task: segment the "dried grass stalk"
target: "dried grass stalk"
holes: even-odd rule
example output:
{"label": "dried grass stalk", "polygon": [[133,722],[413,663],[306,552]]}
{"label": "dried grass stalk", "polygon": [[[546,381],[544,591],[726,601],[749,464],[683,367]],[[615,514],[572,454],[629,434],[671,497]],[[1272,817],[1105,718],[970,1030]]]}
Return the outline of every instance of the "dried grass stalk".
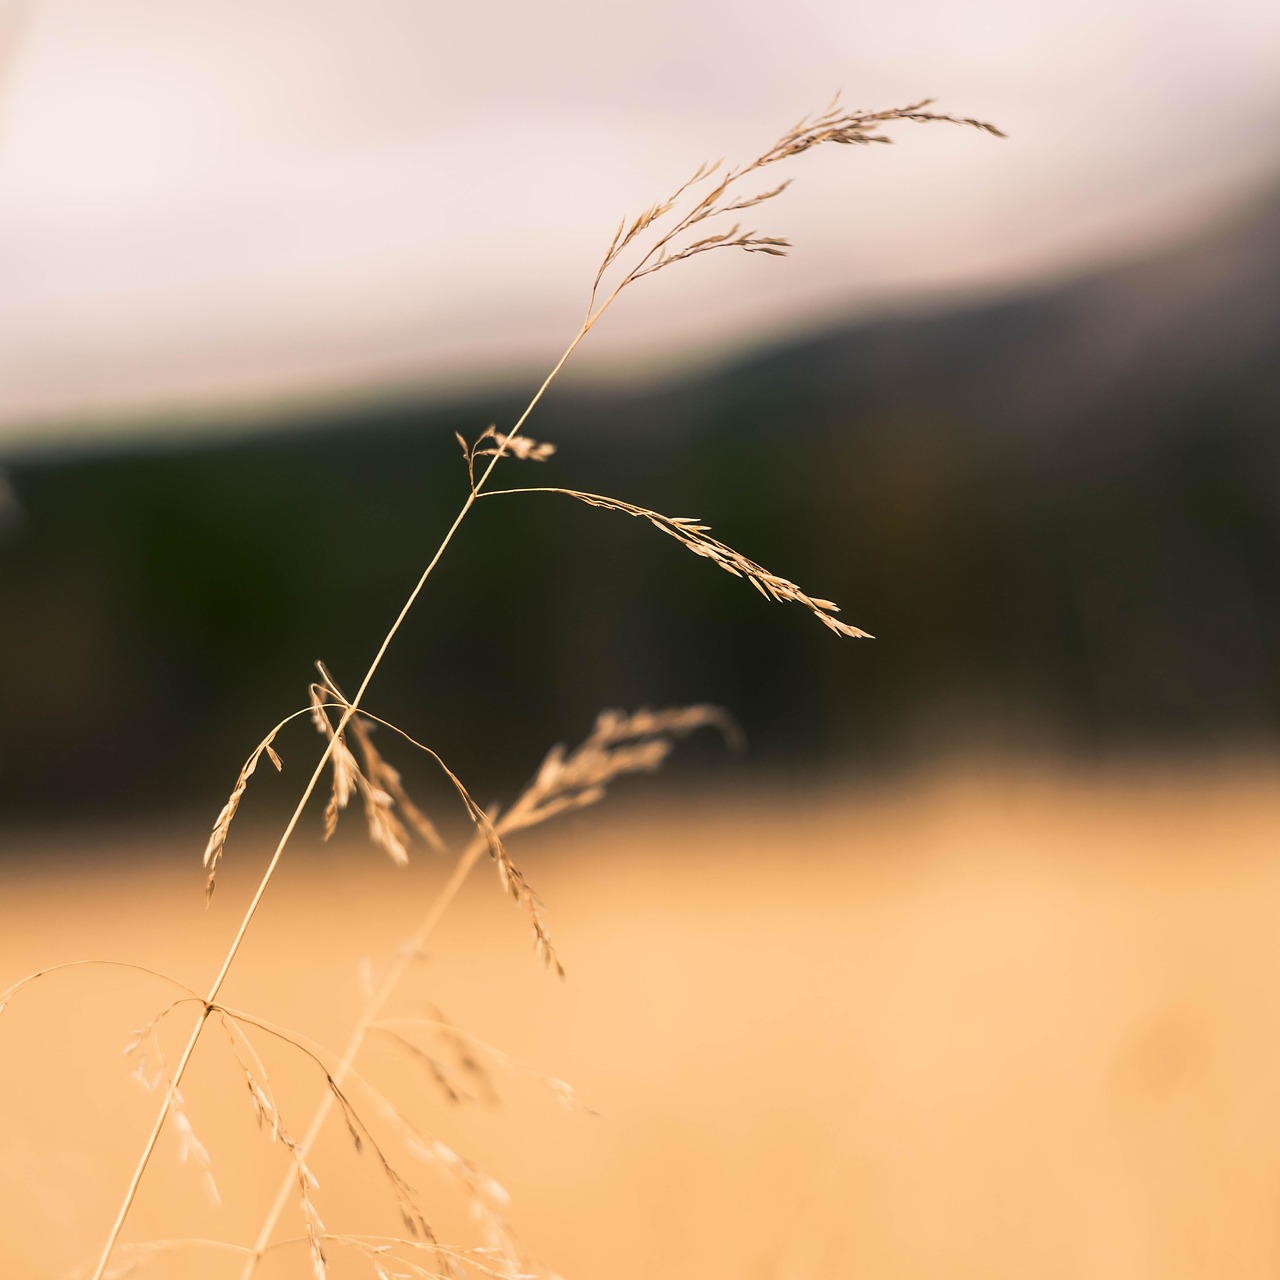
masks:
{"label": "dried grass stalk", "polygon": [[[348,726],[363,762],[362,769],[347,750],[341,767],[348,776],[345,780],[348,796],[351,786],[359,789],[365,805],[371,838],[398,862],[407,861],[408,833],[394,812],[396,808],[436,854],[446,853],[446,847],[435,825],[407,792],[400,773],[379,752],[370,737],[376,723],[367,717],[356,715],[349,720]],[[313,720],[321,733],[333,733],[327,714],[326,700],[332,696],[340,709],[349,707],[350,703],[324,664],[316,663],[324,683],[310,687]],[[333,804],[338,798],[338,753],[335,749]],[[326,814],[326,828],[331,835],[330,818]],[[331,820],[336,826],[336,808]],[[345,798],[336,807],[345,807]]]}
{"label": "dried grass stalk", "polygon": [[[409,1125],[408,1146],[425,1164],[435,1167],[467,1195],[471,1217],[481,1226],[488,1243],[484,1249],[449,1252],[449,1261],[467,1261],[472,1269],[495,1280],[534,1280],[546,1274],[542,1267],[529,1258],[505,1220],[504,1212],[510,1202],[510,1195],[501,1184],[445,1143],[425,1136]],[[502,1264],[500,1270],[491,1266],[495,1262]],[[448,1274],[459,1274],[449,1267]]]}
{"label": "dried grass stalk", "polygon": [[608,306],[621,291],[639,279],[675,264],[714,250],[729,248],[784,257],[791,243],[784,238],[742,229],[741,224],[691,240],[687,237],[709,220],[757,207],[779,196],[790,184],[790,180],[744,196],[737,195],[737,184],[767,167],[827,144],[848,145],[890,144],[894,140],[880,130],[896,122],[956,124],[1000,137],[1006,136],[992,124],[972,118],[928,111],[932,98],[883,112],[847,111],[835,96],[823,112],[801,119],[752,162],[723,171],[721,162],[704,164],[668,198],[655,203],[627,226],[625,217],[619,225],[595,276],[588,306],[588,322],[598,313],[595,303],[605,277],[631,246],[669,217],[686,194],[720,176],[675,222],[659,235],[614,288],[600,310]]}
{"label": "dried grass stalk", "polygon": [[534,826],[565,812],[589,806],[604,798],[608,785],[626,774],[657,771],[673,750],[675,741],[703,728],[717,728],[731,746],[738,747],[742,741],[740,730],[723,709],[706,704],[656,710],[643,708],[629,715],[612,709],[600,712],[591,733],[571,752],[559,743],[549,751],[535,777],[510,809],[497,822],[504,836]]}
{"label": "dried grass stalk", "polygon": [[[699,706],[652,711],[642,710],[629,716],[616,712],[602,713],[589,737],[571,752],[555,747],[514,805],[493,822],[499,835],[537,825],[561,812],[597,801],[609,783],[628,772],[653,768],[664,758],[672,740],[703,726],[718,727],[733,743],[740,739],[736,728],[723,712],[713,707]],[[338,1085],[355,1073],[355,1062],[370,1030],[376,1027],[399,1037],[394,1028],[401,1020],[382,1021],[381,1016],[416,956],[420,955],[439,918],[475,864],[490,848],[489,839],[479,830],[408,944],[402,947],[363,1010],[334,1075]],[[427,1024],[412,1019],[410,1025],[430,1025],[433,1032],[453,1041],[461,1069],[492,1093],[492,1081],[470,1045],[519,1070],[528,1070],[504,1054],[447,1025],[441,1017]],[[287,1202],[291,1183],[285,1179],[265,1220],[241,1280],[250,1280]],[[413,1149],[445,1169],[472,1169],[459,1158],[425,1139]],[[315,1142],[335,1101],[332,1093],[325,1093],[307,1129],[306,1145]],[[555,1077],[543,1077],[545,1084],[568,1106],[581,1106],[571,1086]],[[503,1274],[478,1268],[479,1272],[503,1280],[533,1271],[531,1263],[513,1271],[509,1260]],[[414,1056],[427,1059],[428,1071],[440,1066],[437,1058],[414,1047]],[[501,1224],[490,1224],[490,1237],[500,1243],[505,1234]],[[665,743],[664,750],[631,750],[645,743]],[[510,1245],[502,1256],[521,1256]],[[441,1087],[454,1090],[452,1076]]]}
{"label": "dried grass stalk", "polygon": [[568,496],[588,505],[618,512],[647,521],[660,531],[674,538],[694,554],[707,559],[728,573],[746,580],[768,599],[795,602],[806,608],[828,628],[840,635],[857,638],[873,638],[868,632],[834,617],[840,610],[835,602],[810,596],[794,583],[772,573],[734,549],[710,536],[709,527],[695,518],[672,517],[620,500],[601,495],[556,487],[493,489],[483,496],[490,498],[503,495],[530,493],[553,493]]}
{"label": "dried grass stalk", "polygon": [[222,856],[229,830],[250,781],[264,752],[279,773],[282,769],[282,761],[271,744],[285,722],[281,723],[257,746],[240,771],[232,791],[214,823],[203,857],[203,862],[208,872],[205,889],[206,903],[211,899],[214,890],[217,867]]}
{"label": "dried grass stalk", "polygon": [[[540,462],[549,459],[556,451],[556,446],[551,443],[535,441],[528,436],[500,433],[494,424],[490,424],[474,443],[469,445],[461,433],[455,433],[467,464],[470,487],[474,493],[476,489],[475,464],[478,457],[511,457],[519,460]],[[488,442],[487,447],[480,447]]]}
{"label": "dried grass stalk", "polygon": [[183,1095],[174,1082],[159,1040],[159,1028],[169,1013],[190,1001],[193,997],[181,997],[164,1008],[143,1027],[136,1030],[123,1051],[125,1058],[134,1062],[132,1077],[148,1091],[155,1091],[163,1085],[168,1087],[172,1095],[170,1112],[179,1142],[179,1162],[193,1166],[198,1172],[212,1203],[216,1206],[222,1205],[222,1198],[214,1173],[210,1153],[197,1134],[187,1111]]}
{"label": "dried grass stalk", "polygon": [[[273,1134],[288,1148],[295,1167],[301,1206],[308,1225],[308,1238],[314,1266],[324,1261],[320,1243],[325,1230],[309,1194],[318,1184],[306,1163],[304,1146],[291,1138],[280,1122],[269,1092],[264,1085],[265,1072],[244,1028],[251,1025],[286,1044],[311,1061],[323,1077],[329,1099],[339,1107],[357,1155],[370,1150],[395,1195],[405,1228],[416,1238],[438,1243],[414,1189],[393,1165],[367,1123],[330,1070],[321,1051],[295,1033],[244,1012],[213,1004],[210,1008],[228,1027],[238,1062],[247,1077],[256,1112],[267,1107],[266,1118],[272,1121]],[[407,1123],[401,1113],[365,1079],[356,1077],[379,1109],[403,1129]],[[245,1048],[255,1067],[240,1053],[236,1037]]]}
{"label": "dried grass stalk", "polygon": [[[505,1062],[506,1058],[501,1052],[459,1029],[436,1006],[428,1006],[431,1016],[408,1019],[384,1020],[368,1024],[389,1036],[420,1065],[448,1102],[455,1105],[480,1100],[493,1104],[500,1100],[492,1073],[478,1055],[476,1049],[497,1061]],[[400,1023],[429,1031],[433,1039],[442,1043],[446,1051],[445,1055],[424,1048],[395,1029]]]}
{"label": "dried grass stalk", "polygon": [[444,855],[447,851],[446,846],[435,825],[410,796],[404,786],[399,771],[383,758],[374,745],[370,736],[375,723],[365,717],[357,715],[350,722],[349,727],[364,763],[364,772],[373,786],[392,799],[401,814],[436,854]]}
{"label": "dried grass stalk", "polygon": [[[863,145],[890,141],[878,129],[891,122],[950,122],[998,135],[1000,131],[981,121],[929,112],[927,100],[885,113],[846,112],[835,98],[824,113],[801,121],[750,164],[721,173],[719,165],[703,165],[669,199],[656,203],[629,224],[620,222],[593,283],[586,319],[507,434],[492,427],[471,447],[463,439],[471,492],[385,635],[351,702],[327,687],[315,687],[309,711],[326,740],[326,753],[307,782],[210,987],[199,1019],[168,1081],[164,1099],[103,1245],[90,1280],[103,1280],[166,1121],[171,1114],[187,1137],[179,1087],[211,1014],[225,1012],[215,1002],[328,758],[333,761],[333,788],[325,823],[330,831],[354,790],[363,797],[372,837],[399,861],[406,856],[407,831],[393,811],[398,796],[378,753],[363,750],[358,727],[351,730],[364,758],[363,769],[343,737],[384,657],[435,568],[502,457],[541,461],[553,450],[520,436],[523,426],[570,357],[624,288],[644,276],[723,247],[780,257],[789,246],[785,239],[732,225],[725,231],[702,227],[712,219],[758,207],[782,194],[786,183],[740,195],[735,185],[757,171],[827,143]],[[606,782],[620,773],[655,767],[665,755],[662,733],[613,741],[624,720],[597,725],[597,740],[586,755],[552,753],[524,798],[524,826],[599,799]],[[867,634],[835,619],[836,605],[813,597],[709,536],[707,527],[600,496],[554,489],[594,505],[640,517],[734,575],[745,577],[769,598],[799,602],[839,635]],[[497,828],[435,753],[424,747],[442,767],[462,797],[479,836],[461,859],[415,937],[424,940],[474,864],[488,850],[506,887],[529,909],[539,950],[558,968],[541,920],[541,906],[508,856]],[[246,763],[212,830],[205,852],[211,893],[216,866],[247,783],[264,751],[279,768],[272,732]],[[351,1242],[361,1238],[326,1234],[310,1200],[311,1179],[296,1148],[308,1246],[317,1280],[327,1277],[324,1241]],[[319,1125],[336,1098],[358,1143],[364,1135],[333,1077],[325,1072],[330,1088],[314,1125]],[[595,301],[606,275],[629,249],[640,255],[598,307]],[[407,1249],[413,1242],[365,1239],[366,1253],[384,1280],[391,1274],[379,1259],[394,1245]],[[264,1253],[279,1209],[271,1210],[259,1244],[249,1251],[245,1274],[250,1277]],[[338,1071],[344,1076],[374,1014],[367,1012]],[[488,1276],[483,1251],[450,1254]],[[504,1280],[510,1280],[519,1260],[496,1241],[493,1253],[507,1263]],[[336,696],[341,718],[336,728],[326,715],[329,697]],[[265,1119],[268,1094],[250,1085],[255,1104]],[[478,456],[490,459],[478,477],[475,464]],[[682,215],[675,208],[687,195],[692,202]],[[405,1224],[412,1232],[419,1225],[408,1211]],[[408,1190],[386,1165],[399,1192]],[[413,1265],[412,1274],[441,1275]],[[507,814],[507,830],[516,829],[516,819]]]}
{"label": "dried grass stalk", "polygon": [[[496,827],[459,778],[436,752],[397,727],[367,713],[365,718],[389,728],[432,758],[453,785],[496,866],[502,886],[527,910],[536,950],[545,963],[563,977],[565,972],[556,954],[546,927],[544,906],[510,856]],[[371,837],[398,860],[407,859],[402,837],[406,834],[391,810],[393,798],[369,782],[345,744],[338,740],[332,753],[334,779],[332,795],[326,810],[326,838],[336,824],[337,814],[354,790],[364,797]],[[328,699],[333,699],[340,708],[351,707],[321,663],[324,685],[312,684],[310,694],[316,727],[332,739],[339,739],[327,715]]]}
{"label": "dried grass stalk", "polygon": [[334,744],[331,754],[332,780],[330,798],[324,811],[324,839],[328,840],[335,832],[340,812],[346,808],[353,794],[358,794],[362,801],[371,841],[386,852],[398,866],[408,863],[408,832],[395,813],[395,797],[369,780],[345,740],[345,733],[338,734],[328,716],[329,699],[334,695],[324,685],[312,684],[309,688],[313,723],[319,732]]}
{"label": "dried grass stalk", "polygon": [[[470,1073],[482,1079],[490,1100],[497,1101],[498,1097],[491,1073],[476,1055],[481,1054],[511,1074],[531,1078],[548,1090],[567,1108],[580,1110],[589,1115],[598,1114],[582,1102],[573,1086],[563,1079],[547,1074],[478,1037],[457,1028],[437,1012],[435,1017],[398,1017],[381,1020],[371,1025],[417,1061],[424,1063],[433,1076],[441,1065],[438,1058],[402,1032],[402,1028],[442,1039],[464,1059]],[[452,1103],[469,1097],[455,1091],[446,1095]]]}

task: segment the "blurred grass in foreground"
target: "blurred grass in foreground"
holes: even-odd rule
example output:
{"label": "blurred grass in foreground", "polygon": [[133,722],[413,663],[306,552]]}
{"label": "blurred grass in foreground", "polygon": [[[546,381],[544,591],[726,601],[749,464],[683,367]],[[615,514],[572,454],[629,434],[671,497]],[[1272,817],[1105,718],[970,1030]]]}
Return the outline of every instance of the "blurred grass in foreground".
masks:
{"label": "blurred grass in foreground", "polygon": [[[514,1193],[513,1221],[529,1245],[566,1276],[941,1277],[1273,1276],[1280,1258],[1273,1206],[1280,1181],[1280,935],[1273,926],[1280,893],[1280,782],[1262,762],[1232,770],[1103,776],[958,771],[864,796],[768,797],[589,816],[524,844],[526,872],[548,904],[569,980],[555,983],[529,953],[526,923],[482,868],[401,1001],[406,1013],[437,1003],[455,1022],[542,1071],[570,1080],[597,1116],[565,1110],[532,1076],[496,1074],[502,1103],[451,1106],[391,1043],[372,1047],[367,1073],[414,1103],[423,1127],[479,1161]],[[102,1230],[155,1101],[131,1081],[119,1049],[170,997],[150,981],[85,970],[51,978],[17,999],[0,1021],[0,1273],[51,1277],[85,1261]],[[200,830],[117,835],[9,861],[0,898],[0,986],[41,965],[94,955],[142,962],[201,985],[264,853],[248,827],[234,844],[212,912],[201,908]],[[360,958],[382,963],[413,923],[444,866],[423,857],[401,874],[366,849],[298,847],[226,998],[338,1046],[360,1005]],[[188,1111],[211,1153],[224,1204],[217,1210],[169,1137],[131,1225],[133,1238],[195,1234],[246,1241],[283,1166],[281,1150],[256,1131],[235,1069],[212,1044],[189,1080]],[[337,1126],[318,1152],[319,1204],[331,1230],[378,1220],[384,1194]],[[285,1112],[305,1121],[319,1090],[307,1072],[275,1052],[268,1063]],[[177,1278],[234,1275],[235,1259],[195,1253],[167,1258],[150,1273]],[[267,1279],[307,1275],[303,1249],[262,1268]],[[365,1274],[355,1259],[335,1259],[334,1276]],[[445,1235],[455,1210],[439,1197]]]}

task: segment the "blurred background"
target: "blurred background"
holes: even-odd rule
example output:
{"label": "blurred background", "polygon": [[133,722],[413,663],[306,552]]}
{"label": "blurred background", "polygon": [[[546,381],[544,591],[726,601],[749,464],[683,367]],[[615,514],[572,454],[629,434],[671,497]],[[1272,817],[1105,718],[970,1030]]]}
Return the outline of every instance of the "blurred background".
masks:
{"label": "blurred background", "polygon": [[[508,463],[507,482],[577,487],[710,522],[719,537],[843,611],[876,640],[840,641],[794,606],[769,603],[642,524],[545,495],[492,502],[467,523],[373,684],[366,705],[433,744],[482,799],[508,797],[553,743],[582,737],[599,708],[716,701],[744,726],[746,754],[692,742],[667,774],[533,846],[529,874],[576,935],[567,995],[536,978],[514,1013],[482,956],[520,921],[477,903],[440,977],[507,1047],[592,1082],[625,1121],[580,1140],[553,1125],[492,1146],[530,1197],[538,1247],[566,1273],[707,1275],[714,1262],[746,1275],[1148,1275],[1275,1274],[1280,1003],[1272,993],[1280,667],[1280,17],[1267,3],[1151,0],[755,4],[489,5],[12,0],[0,7],[0,926],[0,987],[46,962],[142,947],[201,986],[249,884],[233,880],[196,931],[203,836],[252,744],[303,700],[316,658],[353,687],[467,491],[455,437],[510,425],[575,331],[611,231],[710,158],[748,159],[841,88],[847,105],[880,109],[921,99],[999,124],[1008,140],[943,126],[895,126],[896,145],[802,156],[756,225],[797,245],[788,261],[718,254],[639,283],[589,337],[528,426],[560,451],[541,465]],[[324,943],[285,907],[251,966],[286,1016],[315,1018],[336,1045],[358,1002],[354,963],[395,946],[383,914],[392,869],[316,848],[299,858],[331,878],[306,892]],[[106,1218],[129,1133],[58,1131],[38,1107],[29,1125],[0,1123],[14,1223],[44,1213],[74,1266]],[[8,1096],[38,1096],[63,1053],[62,1097],[83,1091],[88,1060],[114,1082],[99,1111],[134,1106],[111,1057],[121,1013],[52,1046],[60,1016],[31,1006]],[[287,770],[251,790],[243,852],[251,865],[309,769],[315,742],[298,726],[279,742]],[[717,1207],[676,1204],[670,1181],[693,1161]],[[13,1233],[0,1261],[31,1274],[30,1239]],[[396,760],[434,805],[448,799],[416,761]],[[287,980],[320,973],[337,1006]],[[253,1196],[226,1231],[250,1232]]]}

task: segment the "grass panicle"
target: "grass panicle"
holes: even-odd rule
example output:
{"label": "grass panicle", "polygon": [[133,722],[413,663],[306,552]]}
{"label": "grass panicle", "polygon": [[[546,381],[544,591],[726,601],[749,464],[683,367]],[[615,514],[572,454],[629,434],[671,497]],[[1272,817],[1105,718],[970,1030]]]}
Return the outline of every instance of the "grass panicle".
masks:
{"label": "grass panicle", "polygon": [[539,442],[527,436],[508,435],[500,432],[493,423],[470,445],[461,433],[455,433],[467,465],[469,483],[472,491],[476,492],[476,460],[483,457],[495,459],[506,457],[526,461],[545,461],[556,453],[556,447],[553,443]]}
{"label": "grass panicle", "polygon": [[255,772],[263,754],[266,754],[278,772],[282,771],[283,765],[280,757],[272,745],[282,725],[278,726],[260,743],[242,767],[231,793],[215,821],[203,855],[203,863],[208,872],[205,887],[206,903],[211,899],[215,886],[217,868],[223,854],[230,828],[248,787],[249,780]]}
{"label": "grass panicle", "polygon": [[[713,220],[761,206],[783,194],[791,184],[791,179],[742,195],[740,185],[765,169],[825,145],[862,146],[894,142],[883,130],[894,123],[946,123],[973,129],[998,137],[1006,136],[989,122],[930,111],[933,99],[923,99],[901,108],[875,112],[845,110],[836,94],[823,112],[802,118],[753,161],[725,170],[722,161],[704,163],[666,199],[653,204],[629,224],[623,218],[598,268],[588,301],[588,316],[593,315],[606,278],[634,247],[639,256],[609,295],[604,307],[622,290],[646,276],[711,251],[728,248],[783,257],[792,246],[786,238],[743,229],[740,224],[703,236],[697,230]],[[687,200],[689,205],[680,213],[680,205]]]}
{"label": "grass panicle", "polygon": [[[654,772],[665,761],[677,740],[705,727],[718,730],[734,747],[742,743],[739,729],[721,709],[705,705],[625,713],[614,711],[601,713],[589,735],[571,751],[560,745],[552,748],[527,786],[492,822],[498,839],[531,829],[569,811],[599,802],[613,783],[630,774]],[[497,1049],[458,1030],[442,1018],[388,1018],[383,1016],[416,958],[421,955],[440,918],[478,860],[491,850],[490,838],[478,829],[449,879],[408,942],[401,947],[379,985],[368,998],[333,1077],[341,1085],[350,1074],[370,1032],[379,1030],[425,1067],[445,1097],[454,1102],[466,1096],[455,1083],[456,1075],[439,1057],[403,1033],[409,1030],[448,1040],[463,1071],[493,1096],[492,1080],[480,1057],[538,1078],[566,1105],[580,1105],[571,1084],[531,1069]],[[241,1280],[253,1280],[259,1261],[271,1247],[273,1232],[290,1199],[291,1183],[287,1175],[282,1181],[241,1274]],[[301,1143],[310,1151],[335,1105],[328,1094],[322,1098]],[[416,1135],[409,1145],[421,1155],[425,1143]]]}
{"label": "grass panicle", "polygon": [[727,573],[746,580],[768,600],[796,602],[807,609],[827,627],[840,635],[852,638],[873,638],[869,633],[833,616],[841,610],[835,602],[810,596],[793,582],[772,573],[734,549],[710,535],[710,527],[691,517],[671,517],[612,497],[555,487],[492,489],[485,496],[489,498],[505,495],[540,493],[561,494],[591,506],[617,512],[647,521],[660,531],[674,538],[694,554],[709,560]]}

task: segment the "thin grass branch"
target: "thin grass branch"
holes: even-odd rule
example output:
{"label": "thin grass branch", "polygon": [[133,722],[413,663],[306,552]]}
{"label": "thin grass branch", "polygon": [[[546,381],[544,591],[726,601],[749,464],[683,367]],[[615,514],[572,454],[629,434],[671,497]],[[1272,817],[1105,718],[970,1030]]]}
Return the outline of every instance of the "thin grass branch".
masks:
{"label": "thin grass branch", "polygon": [[591,506],[617,512],[646,521],[661,532],[675,539],[694,554],[709,560],[727,573],[745,579],[768,600],[796,602],[806,608],[829,629],[842,636],[858,638],[873,638],[868,632],[833,617],[841,610],[834,602],[808,595],[793,582],[772,573],[731,547],[710,535],[710,527],[696,518],[667,516],[625,501],[601,495],[557,487],[534,487],[490,490],[485,498],[534,493],[559,494]]}

